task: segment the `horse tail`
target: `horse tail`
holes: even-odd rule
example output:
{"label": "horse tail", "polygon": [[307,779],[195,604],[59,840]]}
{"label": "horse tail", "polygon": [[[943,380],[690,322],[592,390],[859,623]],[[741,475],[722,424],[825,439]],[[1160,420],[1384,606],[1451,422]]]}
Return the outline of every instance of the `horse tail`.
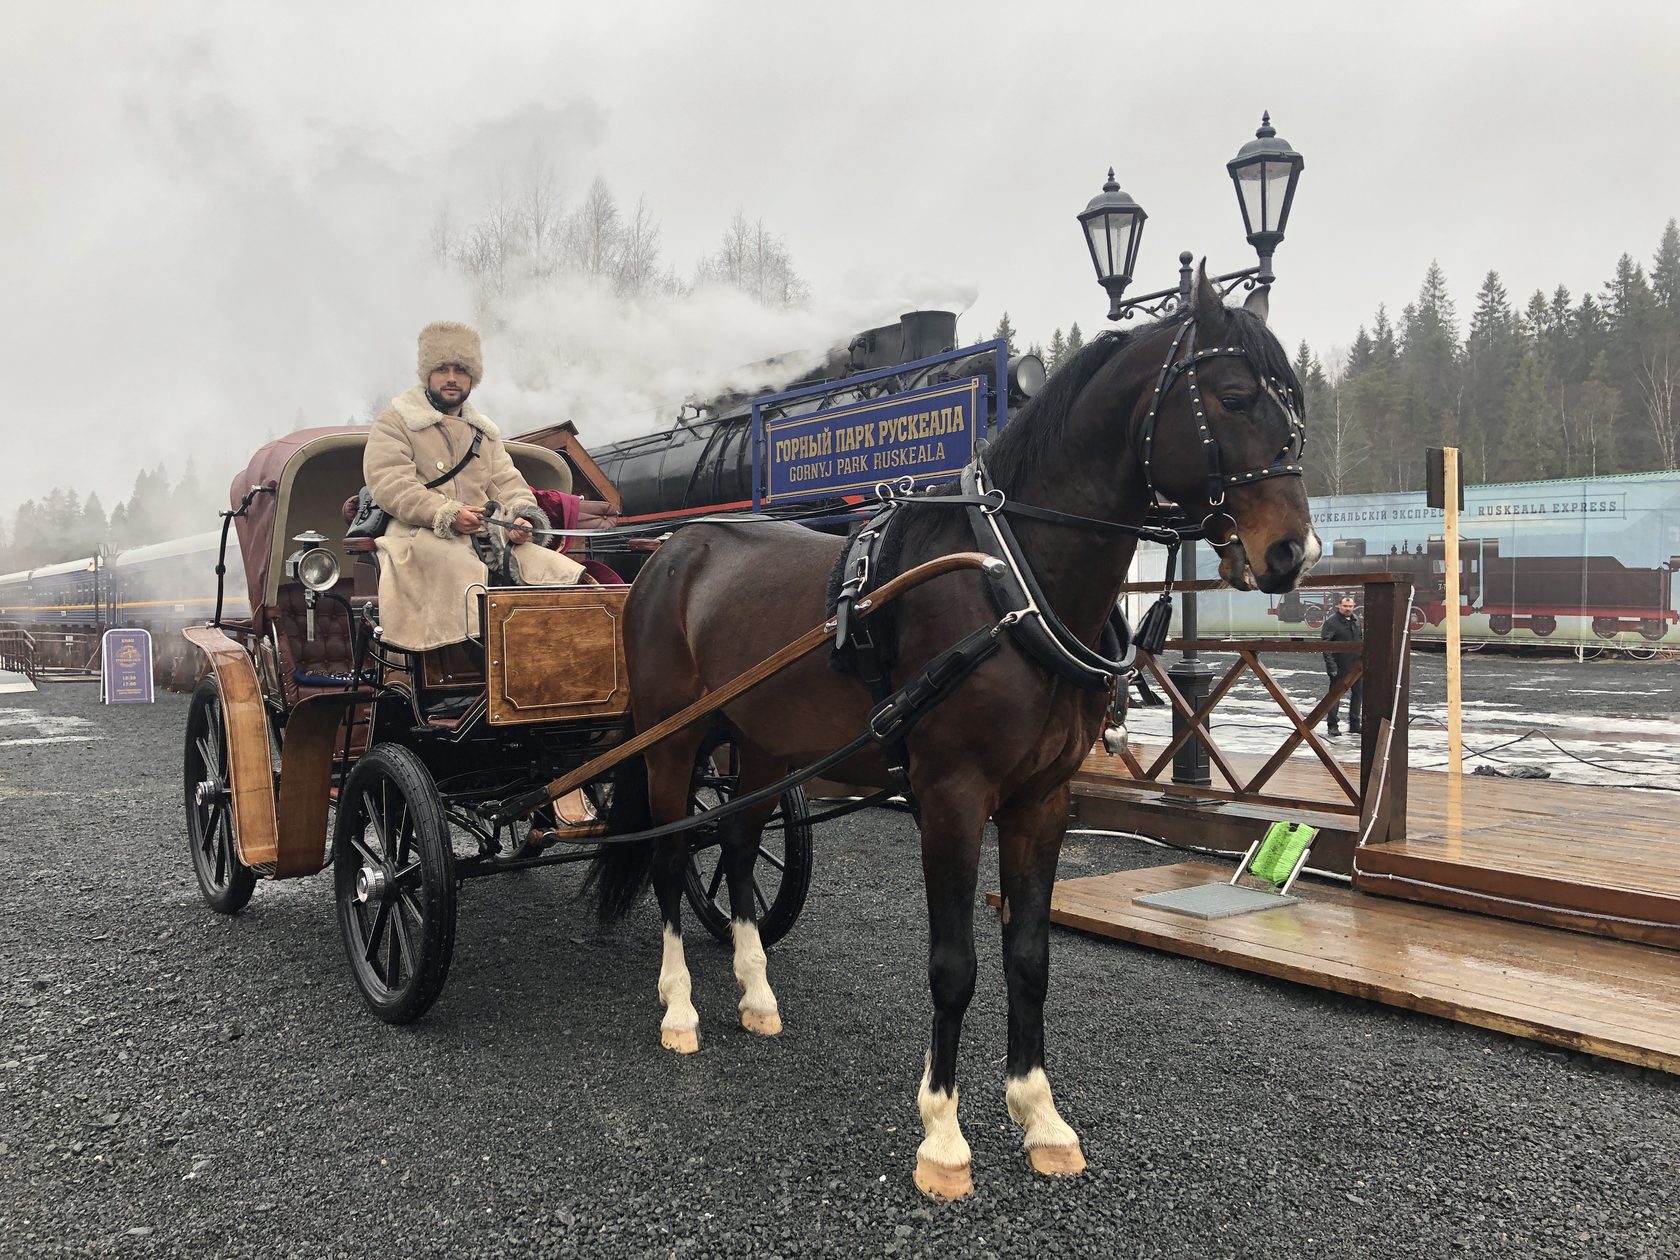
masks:
{"label": "horse tail", "polygon": [[[604,844],[594,860],[580,895],[595,893],[598,920],[605,925],[617,924],[636,906],[650,882],[657,840],[645,840]],[[646,759],[639,754],[620,763],[613,773],[611,802],[607,822],[608,837],[644,831],[652,827]]]}

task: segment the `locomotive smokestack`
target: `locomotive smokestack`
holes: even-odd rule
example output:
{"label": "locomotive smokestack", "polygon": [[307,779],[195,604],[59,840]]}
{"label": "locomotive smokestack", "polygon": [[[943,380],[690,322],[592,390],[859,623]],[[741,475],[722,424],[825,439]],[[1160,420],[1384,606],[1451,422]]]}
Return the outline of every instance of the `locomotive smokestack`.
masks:
{"label": "locomotive smokestack", "polygon": [[907,362],[917,360],[956,348],[956,314],[944,311],[914,311],[901,314],[900,323],[903,349],[901,361]]}

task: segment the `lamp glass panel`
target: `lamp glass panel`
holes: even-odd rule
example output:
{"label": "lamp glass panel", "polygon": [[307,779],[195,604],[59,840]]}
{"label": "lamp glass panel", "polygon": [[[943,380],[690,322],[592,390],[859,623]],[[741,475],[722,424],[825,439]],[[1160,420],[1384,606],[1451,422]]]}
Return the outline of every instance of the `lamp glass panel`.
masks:
{"label": "lamp glass panel", "polygon": [[1109,248],[1109,235],[1107,229],[1109,218],[1108,214],[1100,214],[1084,221],[1084,226],[1089,242],[1099,279],[1108,277],[1114,273],[1115,259]]}
{"label": "lamp glass panel", "polygon": [[1238,174],[1237,184],[1248,233],[1253,233],[1266,230],[1264,210],[1264,197],[1265,181],[1262,175],[1267,165],[1262,162],[1243,169]]}
{"label": "lamp glass panel", "polygon": [[1111,256],[1114,274],[1124,272],[1131,257],[1129,248],[1136,221],[1134,216],[1127,214],[1111,214],[1108,219]]}
{"label": "lamp glass panel", "polygon": [[1264,181],[1266,188],[1266,218],[1265,231],[1274,232],[1282,230],[1281,218],[1292,171],[1289,163],[1268,163],[1265,169]]}

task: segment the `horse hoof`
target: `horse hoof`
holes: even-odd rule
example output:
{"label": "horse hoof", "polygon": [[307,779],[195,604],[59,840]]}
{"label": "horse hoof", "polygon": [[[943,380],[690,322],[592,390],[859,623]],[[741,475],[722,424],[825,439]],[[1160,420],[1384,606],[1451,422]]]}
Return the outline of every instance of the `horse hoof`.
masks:
{"label": "horse hoof", "polygon": [[1029,1148],[1027,1154],[1030,1167],[1037,1173],[1048,1176],[1076,1176],[1086,1171],[1086,1162],[1078,1142],[1065,1145],[1048,1145]]}
{"label": "horse hoof", "polygon": [[777,1036],[781,1033],[783,1025],[777,1010],[761,1011],[747,1009],[741,1011],[741,1025],[748,1031],[760,1036],[769,1037]]}
{"label": "horse hoof", "polygon": [[914,1179],[916,1186],[924,1195],[943,1200],[953,1200],[968,1196],[974,1191],[970,1168],[967,1164],[954,1167],[923,1158],[918,1158]]}
{"label": "horse hoof", "polygon": [[697,1053],[699,1047],[698,1030],[693,1028],[686,1029],[661,1027],[661,1043],[663,1048],[685,1055]]}

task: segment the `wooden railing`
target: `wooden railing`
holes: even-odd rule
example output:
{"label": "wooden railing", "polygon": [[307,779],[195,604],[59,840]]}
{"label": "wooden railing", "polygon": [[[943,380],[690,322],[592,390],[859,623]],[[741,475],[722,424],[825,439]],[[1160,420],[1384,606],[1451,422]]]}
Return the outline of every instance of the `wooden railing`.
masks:
{"label": "wooden railing", "polygon": [[[1408,578],[1387,574],[1363,576],[1365,640],[1355,643],[1324,642],[1317,638],[1237,637],[1168,640],[1164,649],[1233,654],[1236,659],[1194,708],[1157,657],[1139,651],[1137,662],[1169,700],[1177,717],[1174,736],[1146,767],[1130,749],[1120,754],[1132,778],[1186,802],[1205,800],[1251,804],[1284,813],[1297,810],[1357,817],[1360,838],[1376,843],[1389,838],[1392,825],[1405,819],[1408,740],[1408,647],[1412,587]],[[1255,771],[1246,774],[1219,745],[1210,728],[1209,717],[1246,673],[1254,676],[1288,720],[1292,731]],[[1302,714],[1262,662],[1262,653],[1319,655],[1327,651],[1351,655],[1354,663],[1307,713]],[[1315,732],[1326,716],[1357,681],[1364,681],[1364,713],[1357,784]],[[1302,743],[1312,751],[1344,800],[1305,799],[1265,789]],[[1177,754],[1193,740],[1199,741],[1228,787],[1174,782],[1170,776]],[[1347,574],[1304,579],[1303,588],[1351,585]],[[1224,589],[1217,581],[1180,583],[1178,591],[1210,591]],[[1158,589],[1147,584],[1128,584],[1123,590],[1145,592]]]}
{"label": "wooden railing", "polygon": [[26,629],[15,628],[0,628],[0,671],[21,673],[34,682],[38,681],[38,658],[35,639]]}

